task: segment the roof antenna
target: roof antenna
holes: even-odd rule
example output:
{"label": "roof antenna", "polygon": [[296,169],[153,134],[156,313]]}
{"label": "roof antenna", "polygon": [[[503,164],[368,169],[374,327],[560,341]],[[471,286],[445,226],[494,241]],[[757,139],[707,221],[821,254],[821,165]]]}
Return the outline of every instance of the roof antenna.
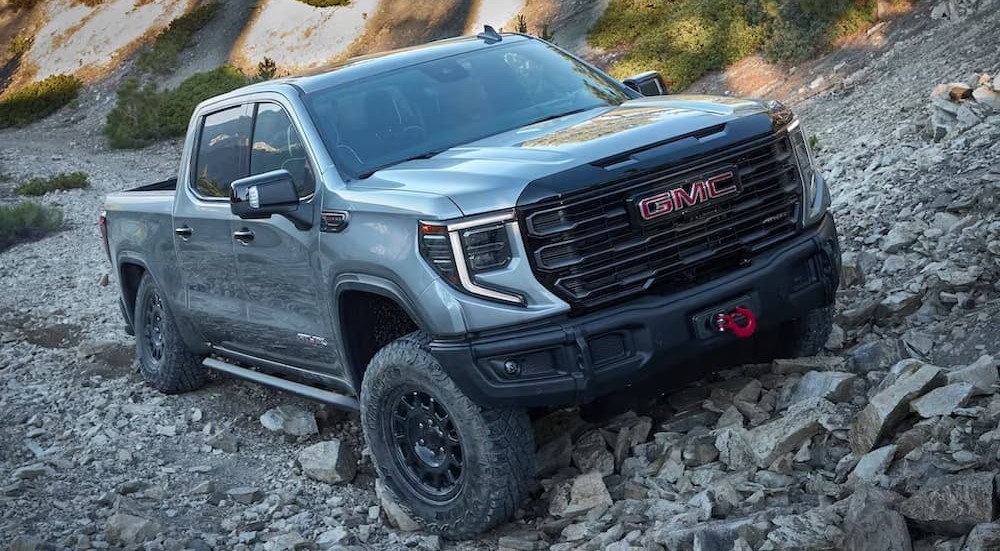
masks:
{"label": "roof antenna", "polygon": [[484,25],[484,31],[478,34],[477,38],[484,40],[488,44],[493,44],[502,41],[502,37],[492,26],[488,25]]}

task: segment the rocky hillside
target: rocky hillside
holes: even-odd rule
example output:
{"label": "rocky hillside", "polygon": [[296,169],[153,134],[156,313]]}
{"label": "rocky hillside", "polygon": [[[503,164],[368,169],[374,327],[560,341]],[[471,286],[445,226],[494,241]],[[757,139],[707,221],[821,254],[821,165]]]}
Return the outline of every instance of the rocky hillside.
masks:
{"label": "rocky hillside", "polygon": [[[995,472],[1000,468],[1000,328],[1000,104],[1000,0],[930,2],[851,48],[777,78],[770,91],[793,103],[815,144],[817,161],[831,183],[845,261],[834,332],[823,355],[729,369],[607,421],[589,424],[575,411],[559,411],[536,421],[539,484],[514,521],[477,540],[451,543],[420,532],[390,503],[381,501],[356,418],[286,395],[217,376],[204,391],[165,397],[146,387],[135,370],[130,339],[121,332],[113,284],[96,231],[103,194],[155,180],[176,170],[179,145],[170,142],[133,152],[105,150],[86,102],[25,129],[0,131],[0,170],[14,180],[81,169],[90,175],[92,188],[44,195],[42,203],[64,208],[67,230],[0,252],[0,548],[23,549],[456,549],[981,551],[1000,548]],[[723,76],[702,86],[720,92],[733,89]],[[10,193],[11,183],[0,183],[0,197]]]}

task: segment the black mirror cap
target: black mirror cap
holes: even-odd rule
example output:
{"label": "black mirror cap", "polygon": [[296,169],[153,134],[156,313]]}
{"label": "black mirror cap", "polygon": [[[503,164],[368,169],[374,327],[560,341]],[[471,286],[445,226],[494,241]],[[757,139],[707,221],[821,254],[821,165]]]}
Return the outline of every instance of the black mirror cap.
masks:
{"label": "black mirror cap", "polygon": [[286,170],[281,169],[244,178],[232,182],[230,200],[231,210],[233,214],[243,219],[265,219],[277,214],[286,214],[297,209],[299,205],[299,198],[290,173]]}
{"label": "black mirror cap", "polygon": [[650,71],[634,75],[623,80],[624,85],[644,96],[653,96],[666,95],[670,93],[668,86],[660,74],[655,71]]}

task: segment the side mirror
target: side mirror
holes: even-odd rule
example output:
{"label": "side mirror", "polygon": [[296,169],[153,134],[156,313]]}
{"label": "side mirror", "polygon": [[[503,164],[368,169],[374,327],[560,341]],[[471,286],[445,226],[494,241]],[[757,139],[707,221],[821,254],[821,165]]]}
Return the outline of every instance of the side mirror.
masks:
{"label": "side mirror", "polygon": [[301,212],[299,195],[290,174],[287,170],[281,169],[240,179],[232,182],[230,200],[231,212],[242,219],[267,219],[274,215],[283,215],[291,221],[300,229],[308,229],[312,224],[310,213]]}
{"label": "side mirror", "polygon": [[628,87],[644,96],[654,96],[665,95],[670,93],[667,85],[660,74],[655,71],[650,71],[634,75],[623,80],[623,84]]}

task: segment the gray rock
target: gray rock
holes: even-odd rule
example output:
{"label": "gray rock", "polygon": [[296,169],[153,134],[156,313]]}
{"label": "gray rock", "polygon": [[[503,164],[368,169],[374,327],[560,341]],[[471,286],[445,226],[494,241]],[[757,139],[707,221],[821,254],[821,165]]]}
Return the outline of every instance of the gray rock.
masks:
{"label": "gray rock", "polygon": [[810,399],[795,404],[785,415],[749,431],[747,435],[750,450],[758,467],[765,468],[781,456],[792,451],[819,431],[821,427],[820,421],[822,417],[830,414],[834,408],[833,404],[823,399]]}
{"label": "gray rock", "polygon": [[844,536],[843,551],[912,551],[913,547],[904,517],[890,508],[889,500],[884,492],[878,492],[865,486],[860,486],[848,501],[848,508],[844,518],[843,528]]}
{"label": "gray rock", "polygon": [[902,502],[899,507],[899,512],[922,530],[962,536],[978,524],[992,522],[996,517],[994,473],[977,472],[968,474],[942,476],[931,480],[911,497]]}
{"label": "gray rock", "polygon": [[288,405],[283,405],[265,412],[259,419],[263,426],[271,431],[282,432],[295,436],[306,436],[318,433],[318,428],[314,413],[296,406]]}
{"label": "gray rock", "polygon": [[937,388],[911,402],[910,409],[925,418],[950,415],[958,408],[962,407],[972,395],[974,391],[973,383],[959,382]]}
{"label": "gray rock", "polygon": [[876,341],[859,345],[850,351],[847,363],[849,371],[861,375],[872,371],[885,369],[903,359],[897,343],[893,341]]}
{"label": "gray rock", "polygon": [[380,502],[382,509],[385,513],[390,525],[403,532],[410,532],[418,530],[421,528],[417,522],[411,518],[409,514],[398,505],[392,495],[391,491],[387,489],[381,479],[376,479],[375,486],[376,494]]}
{"label": "gray rock", "polygon": [[43,541],[36,537],[25,535],[21,535],[10,541],[9,551],[40,551],[48,548]]}
{"label": "gray rock", "polygon": [[199,483],[192,488],[188,493],[192,495],[205,495],[214,493],[216,490],[216,486],[215,482],[211,480],[207,480]]}
{"label": "gray rock", "polygon": [[719,452],[714,444],[716,437],[708,433],[689,438],[685,444],[682,453],[682,460],[685,466],[690,467],[698,467],[715,461],[719,457]]}
{"label": "gray rock", "polygon": [[838,526],[842,519],[829,508],[816,508],[801,514],[777,516],[771,521],[776,525],[775,529],[768,533],[767,538],[774,548],[784,551],[832,551],[841,549],[841,542],[843,538],[843,532]]}
{"label": "gray rock", "polygon": [[872,451],[864,455],[858,462],[850,476],[857,481],[873,483],[881,476],[883,475],[893,460],[897,449],[897,445],[887,445]]}
{"label": "gray rock", "polygon": [[243,504],[249,505],[261,500],[263,497],[263,493],[255,488],[243,486],[226,490],[226,496],[233,501]]}
{"label": "gray rock", "polygon": [[328,551],[336,548],[349,542],[350,536],[347,530],[342,526],[337,526],[319,534],[314,542],[320,551]]}
{"label": "gray rock", "polygon": [[605,476],[613,474],[615,464],[613,454],[608,450],[606,441],[599,430],[593,430],[583,435],[577,442],[572,452],[572,462],[583,473],[596,471]]}
{"label": "gray rock", "polygon": [[719,460],[733,470],[741,470],[749,467],[755,463],[755,458],[748,441],[748,431],[741,426],[735,425],[720,429],[716,436],[715,445],[719,452]]}
{"label": "gray rock", "polygon": [[221,450],[228,453],[234,453],[238,451],[238,440],[229,430],[223,430],[207,438],[205,443],[213,448]]}
{"label": "gray rock", "polygon": [[990,394],[994,392],[994,386],[1000,384],[1000,377],[998,377],[998,368],[996,360],[992,356],[984,355],[975,362],[965,367],[947,373],[946,378],[947,383],[951,384],[961,382],[967,382],[973,384],[975,389],[975,394]]}
{"label": "gray rock", "polygon": [[812,371],[837,371],[843,369],[844,365],[844,359],[839,357],[815,356],[809,357],[790,359],[776,359],[772,364],[772,373],[779,375],[785,375],[797,373],[804,373]]}
{"label": "gray rock", "polygon": [[842,288],[846,289],[859,284],[863,284],[865,279],[865,274],[861,266],[858,253],[850,251],[842,253],[842,261],[841,282]]}
{"label": "gray rock", "polygon": [[679,413],[661,424],[662,430],[666,432],[676,432],[685,433],[690,431],[696,427],[706,427],[714,425],[718,419],[718,414],[706,410],[698,409]]}
{"label": "gray rock", "polygon": [[[690,527],[678,526],[674,523],[669,522],[650,530],[653,541],[666,547],[670,550],[690,550],[697,549],[707,551],[720,551],[732,549],[733,542],[742,537],[749,539],[759,540],[759,534],[767,529],[768,524],[759,517],[709,522],[702,522]],[[746,538],[751,534],[757,537]]]}
{"label": "gray rock", "polygon": [[532,551],[545,549],[549,546],[542,540],[538,533],[528,532],[512,535],[506,535],[499,538],[497,543],[500,550],[523,551]]}
{"label": "gray rock", "polygon": [[914,313],[921,307],[922,301],[919,295],[905,291],[897,291],[890,294],[879,303],[875,316],[877,320],[892,320],[902,318]]}
{"label": "gray rock", "polygon": [[352,449],[344,444],[339,440],[335,439],[318,443],[303,449],[299,454],[297,459],[305,475],[315,480],[332,484],[349,482],[354,479],[357,469],[357,460]]}
{"label": "gray rock", "polygon": [[895,253],[907,249],[916,242],[917,236],[913,229],[907,224],[895,224],[885,237],[882,244],[882,250],[887,253]]}
{"label": "gray rock", "polygon": [[543,445],[536,453],[536,476],[543,477],[547,476],[571,464],[574,449],[569,434],[564,434],[550,441]]}
{"label": "gray rock", "polygon": [[44,463],[37,463],[19,468],[13,471],[12,476],[14,479],[21,480],[31,480],[42,476],[54,474],[53,470]]}
{"label": "gray rock", "polygon": [[834,371],[819,372],[813,371],[806,373],[795,386],[788,400],[789,405],[801,402],[805,400],[821,398],[834,402],[839,402],[849,399],[856,376],[850,373]]}
{"label": "gray rock", "polygon": [[891,385],[873,396],[866,407],[856,416],[850,430],[850,442],[852,450],[860,456],[872,450],[877,442],[902,418],[907,414],[909,402],[938,385],[940,368],[925,364],[911,374],[902,376]]}
{"label": "gray rock", "polygon": [[1000,551],[1000,524],[994,523],[984,523],[974,527],[967,537],[963,551]]}
{"label": "gray rock", "polygon": [[161,524],[132,514],[117,513],[110,516],[105,525],[104,536],[108,543],[132,546],[154,539],[161,532]]}
{"label": "gray rock", "polygon": [[581,515],[596,508],[606,508],[611,506],[613,502],[600,473],[595,471],[580,475],[571,481],[567,481],[554,488],[548,512],[553,516],[570,518]]}
{"label": "gray rock", "polygon": [[851,308],[846,309],[840,312],[835,318],[838,325],[846,329],[855,329],[869,322],[873,317],[880,301],[876,299],[872,299],[863,302]]}
{"label": "gray rock", "polygon": [[972,93],[973,98],[979,103],[984,105],[995,111],[1000,111],[1000,92],[988,89],[988,88],[984,86],[975,89]]}

